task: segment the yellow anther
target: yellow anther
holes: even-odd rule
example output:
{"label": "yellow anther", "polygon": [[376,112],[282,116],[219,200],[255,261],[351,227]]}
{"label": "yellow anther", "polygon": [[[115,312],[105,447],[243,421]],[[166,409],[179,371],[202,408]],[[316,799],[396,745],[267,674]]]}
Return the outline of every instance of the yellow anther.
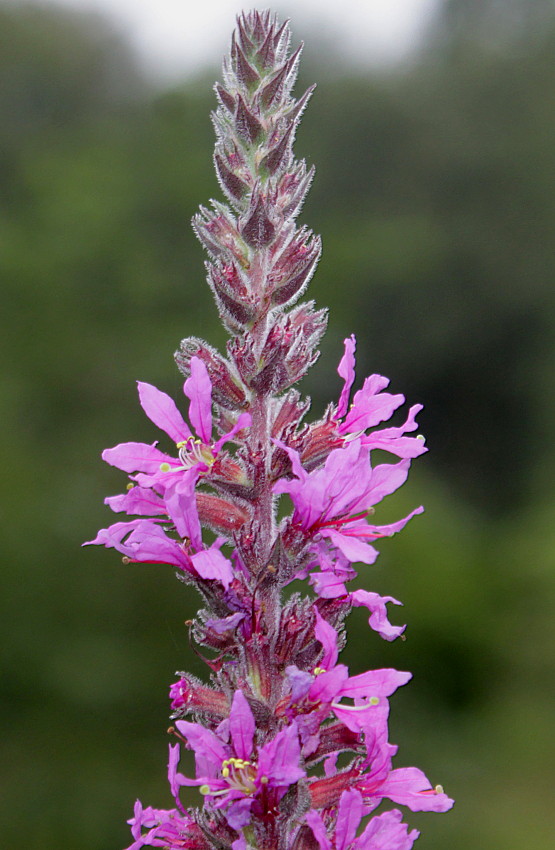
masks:
{"label": "yellow anther", "polygon": [[313,671],[313,675],[317,676],[322,674],[326,672],[326,668],[320,667],[315,667]]}
{"label": "yellow anther", "polygon": [[128,491],[132,490],[135,486],[136,485],[132,482],[129,482],[126,487],[126,488]]}
{"label": "yellow anther", "polygon": [[443,786],[439,784],[437,785],[436,785],[434,790],[436,794],[443,794],[444,792]]}
{"label": "yellow anther", "polygon": [[425,442],[425,436],[421,434],[417,434],[419,435],[416,435],[416,439],[421,440],[419,441]]}
{"label": "yellow anther", "polygon": [[370,705],[378,705],[380,701],[378,697],[374,696],[372,697],[370,697],[369,701],[368,701]]}
{"label": "yellow anther", "polygon": [[166,462],[162,462],[164,463],[161,463],[159,468],[161,472],[165,473],[170,471],[171,469],[171,465]]}
{"label": "yellow anther", "polygon": [[202,795],[206,795],[210,793],[210,789],[209,785],[204,785],[200,786],[199,790]]}
{"label": "yellow anther", "polygon": [[269,783],[269,778],[266,776],[264,775],[260,777],[260,783],[264,785]]}
{"label": "yellow anther", "polygon": [[176,444],[177,449],[180,449],[186,446],[187,444],[187,440],[183,440],[177,443]]}
{"label": "yellow anther", "polygon": [[224,767],[222,770],[222,776],[225,778],[229,777],[230,773],[230,771],[228,767]]}

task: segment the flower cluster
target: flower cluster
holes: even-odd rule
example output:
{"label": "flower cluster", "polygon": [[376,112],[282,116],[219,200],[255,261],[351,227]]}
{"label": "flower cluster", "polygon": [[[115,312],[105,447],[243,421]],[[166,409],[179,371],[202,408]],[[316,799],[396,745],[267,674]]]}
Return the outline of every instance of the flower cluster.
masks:
{"label": "flower cluster", "polygon": [[[349,587],[359,563],[372,565],[378,556],[376,541],[399,532],[421,508],[390,524],[374,524],[379,503],[405,483],[412,460],[427,450],[414,422],[421,405],[411,407],[403,424],[388,424],[405,397],[387,392],[388,379],[372,374],[355,394],[355,338],[348,338],[337,370],[343,383],[339,398],[318,422],[305,422],[310,403],[293,387],[316,359],[327,316],[311,302],[298,304],[319,259],[320,240],[296,221],[313,173],[292,156],[295,131],[312,89],[296,100],[291,96],[301,49],[289,55],[289,29],[267,11],[240,15],[217,92],[215,167],[228,204],[214,202],[194,219],[195,231],[208,252],[207,278],[230,339],[225,357],[198,338],[184,339],[175,359],[185,378],[183,390],[188,403],[188,423],[171,397],[147,383],[138,383],[139,401],[148,418],[164,433],[163,445],[127,442],[106,450],[102,458],[130,476],[126,492],[105,499],[111,510],[129,516],[100,531],[91,543],[116,548],[127,562],[146,562],[176,566],[179,579],[197,587],[204,604],[191,626],[193,640],[210,650],[208,681],[202,682],[183,672],[171,686],[172,742],[169,746],[168,779],[174,802],[172,809],[145,808],[137,801],[131,824],[133,850],[146,846],[191,850],[276,848],[291,850],[409,850],[418,836],[390,803],[416,811],[446,811],[453,801],[417,768],[391,766],[396,750],[388,735],[389,697],[410,679],[409,673],[384,668],[354,675],[338,659],[345,640],[344,619],[354,605],[368,609],[370,627],[388,642],[401,635],[405,627],[390,623],[387,605],[400,605],[395,598]],[[195,776],[179,770],[182,748],[194,752]],[[200,805],[186,810],[182,801],[183,788],[191,787]],[[288,584],[308,581],[311,592],[282,593]],[[278,521],[278,505],[286,494],[292,512]]]}

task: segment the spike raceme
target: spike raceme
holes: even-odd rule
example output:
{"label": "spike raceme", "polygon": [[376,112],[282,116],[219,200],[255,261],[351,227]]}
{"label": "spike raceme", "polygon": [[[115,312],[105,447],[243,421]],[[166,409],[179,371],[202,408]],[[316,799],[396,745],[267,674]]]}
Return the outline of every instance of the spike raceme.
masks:
{"label": "spike raceme", "polygon": [[[183,672],[169,690],[173,723],[167,775],[174,804],[169,810],[135,805],[130,850],[145,847],[232,850],[410,850],[417,837],[391,803],[417,811],[446,811],[453,803],[438,785],[434,788],[419,769],[391,766],[396,749],[388,740],[389,698],[411,675],[388,668],[352,675],[338,657],[346,639],[344,621],[353,605],[367,608],[370,628],[387,641],[396,639],[405,628],[390,623],[387,606],[398,601],[365,589],[349,590],[358,563],[372,564],[378,556],[376,541],[399,532],[422,507],[393,523],[379,524],[379,502],[405,483],[412,460],[427,450],[422,439],[414,435],[419,404],[411,407],[403,425],[387,424],[405,397],[387,392],[388,379],[372,374],[355,394],[355,338],[347,338],[338,368],[343,390],[320,421],[306,422],[310,404],[294,387],[315,361],[328,316],[311,302],[299,303],[320,257],[320,238],[295,223],[314,173],[293,157],[294,136],[312,88],[296,101],[292,95],[301,49],[289,54],[290,30],[268,11],[240,14],[223,70],[223,83],[217,85],[215,168],[227,203],[214,201],[194,218],[195,231],[208,252],[207,279],[230,339],[224,356],[198,337],[184,340],[176,356],[189,412],[187,419],[170,396],[141,381],[138,398],[145,413],[167,438],[161,447],[129,441],[104,451],[103,459],[130,475],[127,492],[105,500],[112,509],[129,517],[101,530],[92,542],[117,549],[126,563],[145,562],[175,566],[179,578],[199,591],[203,606],[190,625],[192,641],[212,651],[205,683]],[[195,753],[195,776],[187,776],[178,769],[182,747]],[[198,807],[186,811],[182,802],[182,788],[198,789]],[[278,522],[278,503],[287,494],[293,511]],[[284,588],[296,579],[311,588],[285,597]]]}

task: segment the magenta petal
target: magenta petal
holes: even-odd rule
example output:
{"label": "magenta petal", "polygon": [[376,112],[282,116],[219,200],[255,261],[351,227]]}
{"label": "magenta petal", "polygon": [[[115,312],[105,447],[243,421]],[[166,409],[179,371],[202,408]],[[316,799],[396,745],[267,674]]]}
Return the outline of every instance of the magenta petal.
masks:
{"label": "magenta petal", "polygon": [[345,351],[337,369],[338,373],[344,380],[344,385],[342,389],[336,412],[337,419],[342,419],[347,411],[348,407],[350,391],[355,378],[355,359],[354,354],[356,347],[356,339],[354,333],[351,337],[344,340]]}
{"label": "magenta petal", "polygon": [[189,745],[195,753],[195,757],[197,778],[216,778],[221,771],[222,763],[228,757],[228,753],[222,742],[215,733],[196,723],[178,720],[175,725],[180,733],[186,738]]}
{"label": "magenta petal", "polygon": [[418,830],[412,830],[409,834],[407,824],[401,823],[402,815],[399,810],[391,810],[377,816],[373,817],[353,846],[353,850],[411,850],[415,841],[419,835]]}
{"label": "magenta petal", "polygon": [[318,843],[320,850],[332,850],[332,845],[327,834],[327,830],[320,814],[314,810],[310,810],[305,814],[305,819]]}
{"label": "magenta petal", "polygon": [[306,775],[304,770],[299,766],[301,751],[296,723],[292,723],[277,734],[274,739],[265,744],[259,751],[258,780],[263,776],[267,776],[273,786],[288,786]]}
{"label": "magenta petal", "polygon": [[402,519],[392,524],[380,526],[368,526],[369,532],[375,532],[377,536],[391,536],[399,531],[415,516],[424,512],[424,506],[420,506],[416,509],[415,509],[408,515]]}
{"label": "magenta petal", "polygon": [[234,801],[229,806],[225,812],[225,817],[229,825],[232,829],[239,830],[246,826],[250,822],[251,814],[251,808],[254,801],[252,797],[244,797]]}
{"label": "magenta petal", "polygon": [[395,395],[380,391],[390,383],[388,379],[378,375],[373,375],[365,380],[363,388],[355,394],[352,405],[340,429],[342,433],[349,432],[356,432],[373,427],[382,422],[390,419],[395,410],[403,404],[405,400],[404,396],[400,394]]}
{"label": "magenta petal", "polygon": [[95,538],[82,544],[83,546],[88,545],[103,545],[108,548],[115,548],[119,549],[124,537],[136,528],[141,523],[145,521],[138,519],[126,522],[120,522],[113,524],[107,528],[100,529]]}
{"label": "magenta petal", "polygon": [[184,382],[184,392],[190,400],[189,413],[190,420],[194,427],[197,434],[205,444],[210,444],[212,432],[212,387],[206,366],[199,357],[192,357],[190,363],[191,376]]}
{"label": "magenta petal", "polygon": [[320,666],[327,670],[332,669],[337,662],[338,657],[337,640],[337,632],[327,621],[322,618],[317,608],[314,608],[316,622],[314,632],[316,639],[323,645],[324,653]]}
{"label": "magenta petal", "polygon": [[180,760],[180,748],[179,744],[171,745],[170,743],[169,748],[168,773],[168,779],[172,795],[177,798],[179,794],[179,787],[186,784],[185,777],[181,774],[177,772],[177,766]]}
{"label": "magenta petal", "polygon": [[335,830],[336,832],[336,850],[346,850],[353,841],[362,817],[363,809],[363,801],[362,796],[358,790],[354,789],[348,789],[342,793],[339,804]]}
{"label": "magenta petal", "polygon": [[150,488],[143,488],[139,486],[134,486],[130,490],[123,494],[111,497],[107,497],[104,501],[115,512],[125,511],[129,515],[145,516],[158,515],[163,515],[167,513],[164,501]]}
{"label": "magenta petal", "polygon": [[386,797],[399,804],[407,806],[412,811],[430,811],[443,812],[449,810],[455,802],[450,798],[438,786],[438,790],[433,789],[429,781],[423,772],[415,767],[393,769],[379,790],[380,796]]}
{"label": "magenta petal", "polygon": [[140,402],[144,411],[151,421],[168,435],[176,444],[190,437],[191,433],[172,398],[149,383],[137,381]]}
{"label": "magenta petal", "polygon": [[332,528],[327,528],[321,530],[322,536],[328,537],[331,541],[343,554],[351,563],[364,563],[368,565],[374,563],[378,556],[377,550],[370,544],[365,541]]}
{"label": "magenta petal", "polygon": [[238,417],[237,421],[230,431],[225,434],[214,443],[214,453],[217,454],[226,442],[232,440],[235,435],[242,429],[251,426],[252,418],[249,413],[243,413]]}
{"label": "magenta petal", "polygon": [[316,703],[331,703],[337,696],[348,677],[348,669],[344,664],[340,664],[325,673],[321,673],[314,678],[310,691],[310,699]]}
{"label": "magenta petal", "polygon": [[126,542],[124,552],[131,560],[142,562],[164,563],[179,567],[190,572],[190,560],[177,541],[166,536],[164,530],[153,522],[146,520],[141,520]]}
{"label": "magenta petal", "polygon": [[389,668],[364,672],[350,677],[345,683],[341,690],[340,695],[355,699],[368,698],[375,696],[379,698],[391,696],[397,688],[405,684],[412,678],[412,674],[408,672],[402,672]]}
{"label": "magenta petal", "polygon": [[145,473],[152,473],[159,472],[161,463],[175,464],[175,460],[156,448],[156,443],[151,445],[134,442],[127,442],[102,451],[102,460],[128,473],[140,472]]}
{"label": "magenta petal", "polygon": [[211,548],[192,555],[191,559],[195,570],[200,577],[204,579],[220,581],[223,586],[227,589],[233,580],[233,571],[231,563],[217,548]]}
{"label": "magenta petal", "polygon": [[180,536],[191,541],[193,548],[198,550],[202,548],[201,527],[196,502],[195,487],[197,479],[197,472],[192,469],[182,473],[175,481],[174,485],[169,487],[165,495],[165,502],[167,510]]}
{"label": "magenta petal", "polygon": [[229,717],[229,729],[236,756],[242,759],[249,760],[252,754],[255,725],[253,714],[245,697],[241,690],[237,690],[234,695],[231,709]]}
{"label": "magenta petal", "polygon": [[402,460],[395,464],[383,464],[374,468],[372,473],[371,492],[371,500],[366,502],[365,507],[369,507],[374,505],[381,501],[385,496],[389,495],[399,488],[407,479],[410,466],[410,460]]}
{"label": "magenta petal", "polygon": [[386,605],[389,602],[398,605],[402,604],[392,597],[382,597],[378,594],[360,589],[350,594],[351,601],[356,607],[365,606],[370,612],[369,625],[376,631],[386,640],[391,641],[400,636],[404,631],[406,626],[395,627],[388,621]]}
{"label": "magenta petal", "polygon": [[245,837],[242,832],[238,839],[232,842],[231,846],[232,850],[247,850],[247,845]]}

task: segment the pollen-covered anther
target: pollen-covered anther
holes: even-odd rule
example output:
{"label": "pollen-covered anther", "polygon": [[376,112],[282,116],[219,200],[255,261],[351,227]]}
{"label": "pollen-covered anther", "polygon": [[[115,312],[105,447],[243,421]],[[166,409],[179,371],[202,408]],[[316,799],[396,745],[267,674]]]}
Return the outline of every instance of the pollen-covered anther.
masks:
{"label": "pollen-covered anther", "polygon": [[326,672],[326,668],[316,666],[313,670],[313,675],[317,676],[322,674]]}
{"label": "pollen-covered anther", "polygon": [[435,786],[434,790],[436,794],[443,794],[444,792],[443,786],[440,784],[439,784]]}

